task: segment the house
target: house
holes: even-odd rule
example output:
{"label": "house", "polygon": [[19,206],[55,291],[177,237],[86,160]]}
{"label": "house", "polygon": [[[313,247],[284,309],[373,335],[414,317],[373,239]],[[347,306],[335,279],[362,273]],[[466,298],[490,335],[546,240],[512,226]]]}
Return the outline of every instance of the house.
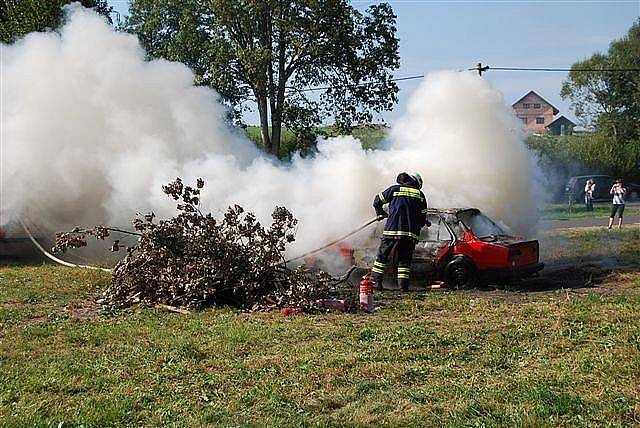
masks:
{"label": "house", "polygon": [[573,130],[576,124],[571,121],[564,116],[560,116],[550,123],[546,128],[549,134],[554,135],[561,135],[559,136],[571,135],[573,134]]}
{"label": "house", "polygon": [[536,133],[544,133],[548,132],[547,127],[551,125],[554,121],[553,117],[559,113],[559,110],[535,92],[530,91],[512,105],[518,118],[522,121],[524,128],[529,131]]}

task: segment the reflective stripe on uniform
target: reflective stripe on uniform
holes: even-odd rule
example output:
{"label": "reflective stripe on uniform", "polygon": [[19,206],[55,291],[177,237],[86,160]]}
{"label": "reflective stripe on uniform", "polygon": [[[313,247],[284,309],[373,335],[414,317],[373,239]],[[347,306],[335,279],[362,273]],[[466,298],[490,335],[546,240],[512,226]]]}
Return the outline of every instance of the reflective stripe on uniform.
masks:
{"label": "reflective stripe on uniform", "polygon": [[398,267],[397,270],[397,278],[400,279],[409,279],[410,277],[410,268],[406,267]]}
{"label": "reflective stripe on uniform", "polygon": [[418,196],[422,197],[422,192],[418,189],[413,188],[411,187],[407,187],[401,186],[399,189],[400,192],[405,192],[414,194]]}
{"label": "reflective stripe on uniform", "polygon": [[379,274],[384,274],[384,269],[381,269],[375,266],[372,268],[372,272]]}
{"label": "reflective stripe on uniform", "polygon": [[417,199],[424,200],[422,194],[420,190],[409,187],[400,187],[398,191],[394,192],[393,195],[394,197],[398,196],[403,197],[401,196],[415,198]]}
{"label": "reflective stripe on uniform", "polygon": [[422,210],[421,211],[422,214],[427,214],[428,210],[429,209],[424,209]]}
{"label": "reflective stripe on uniform", "polygon": [[383,236],[395,236],[393,237],[402,236],[406,236],[415,239],[415,240],[419,240],[419,235],[415,234],[411,232],[401,231],[396,231],[387,230],[383,231]]}
{"label": "reflective stripe on uniform", "polygon": [[386,264],[381,262],[375,261],[374,264],[374,266],[381,267],[379,268],[384,269],[386,268]]}
{"label": "reflective stripe on uniform", "polygon": [[420,195],[416,195],[411,193],[401,192],[394,192],[393,195],[395,197],[407,197],[423,200],[423,199]]}
{"label": "reflective stripe on uniform", "polygon": [[378,194],[379,199],[384,203],[382,204],[386,204],[387,202],[382,192]]}

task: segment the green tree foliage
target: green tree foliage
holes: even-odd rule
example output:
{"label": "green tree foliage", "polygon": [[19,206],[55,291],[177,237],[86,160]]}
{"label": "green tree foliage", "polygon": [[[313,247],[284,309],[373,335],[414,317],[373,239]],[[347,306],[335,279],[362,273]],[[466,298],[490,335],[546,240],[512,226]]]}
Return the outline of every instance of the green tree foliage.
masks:
{"label": "green tree foliage", "polygon": [[[581,124],[587,128],[595,131],[597,135],[589,136],[582,151],[589,163],[598,162],[608,170],[621,175],[630,174],[638,178],[640,165],[640,71],[640,30],[640,20],[636,20],[626,36],[611,43],[606,53],[598,53],[587,59],[574,64],[567,78],[563,83],[561,95],[564,99],[569,99]],[[594,71],[580,71],[585,69]]]}
{"label": "green tree foliage", "polygon": [[640,170],[636,162],[640,157],[640,145],[636,143],[631,143],[619,146],[614,138],[601,132],[580,133],[564,137],[547,135],[543,136],[530,136],[527,140],[528,147],[538,155],[539,163],[551,185],[550,191],[556,191],[562,193],[562,188],[569,176],[589,174],[605,174],[623,178],[632,182],[640,182]]}
{"label": "green tree foliage", "polygon": [[[293,131],[302,142],[310,140],[310,130],[331,118],[340,129],[349,130],[354,124],[371,121],[374,115],[391,109],[397,101],[398,86],[392,80],[391,72],[399,67],[398,42],[396,35],[396,17],[389,5],[383,3],[370,6],[364,14],[351,6],[347,0],[208,0],[132,0],[125,29],[136,34],[151,57],[160,57],[185,63],[194,71],[197,83],[214,87],[230,108],[233,118],[238,122],[249,101],[256,103],[260,119],[262,145],[266,152],[281,156],[281,139],[283,125]],[[323,87],[318,91],[304,91],[311,87]]]}
{"label": "green tree foliage", "polygon": [[[606,54],[598,53],[585,60],[575,63],[562,87],[561,96],[570,100],[577,116],[585,127],[625,138],[638,136],[640,117],[640,72],[632,70],[640,70],[640,19],[634,23],[625,37],[612,42]],[[593,71],[580,71],[585,69]]]}
{"label": "green tree foliage", "polygon": [[[0,0],[0,42],[9,43],[31,32],[52,30],[57,28],[61,23],[63,15],[62,6],[76,0]],[[106,0],[80,0],[81,4],[86,7],[91,8],[102,14],[111,22],[110,14],[113,8],[108,5]]]}

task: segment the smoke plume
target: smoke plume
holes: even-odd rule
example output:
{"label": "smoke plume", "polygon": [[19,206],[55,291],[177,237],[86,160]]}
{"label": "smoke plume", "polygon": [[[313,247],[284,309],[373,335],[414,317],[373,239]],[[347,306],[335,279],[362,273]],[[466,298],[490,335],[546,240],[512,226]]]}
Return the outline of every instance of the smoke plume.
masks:
{"label": "smoke plume", "polygon": [[536,221],[536,164],[522,142],[520,126],[501,94],[475,74],[444,71],[430,74],[410,98],[406,115],[395,123],[383,150],[362,151],[360,142],[350,136],[319,140],[317,155],[311,158],[296,157],[286,165],[263,155],[248,139],[227,127],[217,94],[210,89],[194,86],[192,72],[183,64],[159,60],[148,61],[135,36],[116,32],[96,14],[77,6],[68,7],[66,23],[59,33],[33,33],[10,46],[2,45],[1,214],[0,224],[22,216],[52,228],[99,224],[126,225],[136,212],[156,211],[160,216],[173,214],[172,203],[161,191],[161,185],[178,176],[191,184],[198,176],[206,180],[202,203],[205,209],[221,213],[229,204],[241,204],[267,222],[274,205],[286,205],[300,221],[296,252],[314,248],[355,228],[374,214],[370,204],[374,195],[392,183],[400,171],[421,171],[430,206],[476,206],[522,235],[530,234]]}

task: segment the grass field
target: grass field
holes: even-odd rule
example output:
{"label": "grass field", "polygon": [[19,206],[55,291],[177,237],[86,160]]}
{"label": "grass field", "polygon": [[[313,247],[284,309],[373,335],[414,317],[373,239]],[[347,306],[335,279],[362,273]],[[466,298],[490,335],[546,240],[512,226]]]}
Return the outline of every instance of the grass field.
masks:
{"label": "grass field", "polygon": [[542,241],[547,273],[531,283],[515,284],[509,289],[417,292],[404,295],[385,293],[379,312],[371,315],[338,313],[284,317],[279,313],[247,314],[220,307],[183,315],[140,307],[121,312],[99,313],[92,300],[109,279],[108,274],[47,265],[4,264],[0,269],[0,426],[8,426],[135,426],[532,426],[640,426],[640,230],[632,228],[614,232],[569,230],[552,233]]}
{"label": "grass field", "polygon": [[[375,149],[385,136],[385,129],[370,127],[357,127],[349,134],[360,140],[364,149]],[[288,128],[283,128],[282,133],[282,139],[281,143],[284,153],[291,152],[296,143],[296,139],[293,133]],[[256,126],[248,126],[245,130],[248,137],[258,146],[262,145],[260,133],[260,127]],[[329,137],[335,137],[341,135],[338,131],[330,127],[326,127],[321,131]]]}
{"label": "grass field", "polygon": [[[541,216],[543,219],[556,220],[567,220],[581,218],[606,218],[610,215],[611,205],[609,204],[596,204],[593,211],[586,211],[584,204],[576,204],[570,212],[567,204],[552,204],[546,206],[542,212]],[[640,215],[640,209],[631,207],[626,207],[625,212],[625,216],[633,216]]]}

